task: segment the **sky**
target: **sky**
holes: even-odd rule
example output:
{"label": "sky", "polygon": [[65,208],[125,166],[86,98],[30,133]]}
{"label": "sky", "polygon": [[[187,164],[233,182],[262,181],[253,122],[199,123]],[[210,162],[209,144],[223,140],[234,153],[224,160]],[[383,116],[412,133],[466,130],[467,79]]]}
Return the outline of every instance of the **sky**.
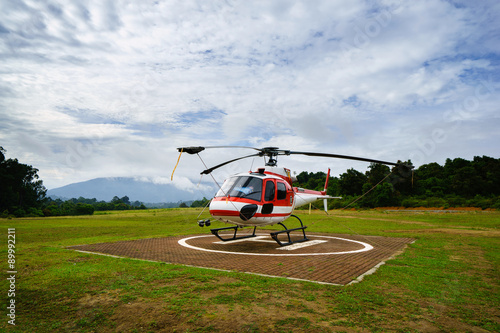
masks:
{"label": "sky", "polygon": [[[100,177],[134,177],[160,183],[169,183],[178,157],[177,146],[275,146],[283,149],[351,155],[391,161],[410,160],[417,166],[434,162],[444,164],[447,158],[500,157],[500,1],[400,1],[319,0],[291,1],[194,1],[48,1],[0,0],[0,145],[7,151],[6,156],[37,168],[40,178],[48,189]],[[200,177],[200,171],[227,160],[254,153],[246,148],[205,149],[199,156],[183,154],[171,184],[184,189],[201,192],[211,176]],[[301,156],[281,156],[278,164],[299,173],[331,170],[336,176],[350,168],[365,172],[368,166],[366,162]],[[230,174],[254,169],[263,163],[262,158],[249,158],[226,166],[213,172],[214,179],[220,183]]]}

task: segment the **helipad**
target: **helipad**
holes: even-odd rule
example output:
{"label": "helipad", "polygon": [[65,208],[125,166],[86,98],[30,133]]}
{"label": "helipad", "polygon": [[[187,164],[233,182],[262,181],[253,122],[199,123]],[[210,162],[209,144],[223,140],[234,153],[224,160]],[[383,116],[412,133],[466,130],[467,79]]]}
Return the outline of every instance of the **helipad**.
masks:
{"label": "helipad", "polygon": [[351,283],[392,257],[415,240],[408,238],[394,238],[375,236],[307,233],[309,241],[281,247],[267,234],[260,234],[256,237],[226,242],[222,242],[213,235],[196,235],[146,239],[74,246],[69,249],[87,252],[163,262],[224,270],[235,271],[342,285]]}

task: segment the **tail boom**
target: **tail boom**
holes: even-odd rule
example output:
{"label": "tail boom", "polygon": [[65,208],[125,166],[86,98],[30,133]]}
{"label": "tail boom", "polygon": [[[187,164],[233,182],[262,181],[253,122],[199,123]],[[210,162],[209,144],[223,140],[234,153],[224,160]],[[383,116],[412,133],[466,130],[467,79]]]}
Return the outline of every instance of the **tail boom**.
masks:
{"label": "tail boom", "polygon": [[295,187],[293,188],[295,193],[295,207],[299,207],[307,204],[312,203],[318,200],[323,200],[324,206],[325,211],[327,211],[327,199],[341,199],[341,197],[333,197],[326,194],[328,186],[329,179],[330,173],[330,169],[328,169],[327,175],[323,191],[319,191],[311,190]]}

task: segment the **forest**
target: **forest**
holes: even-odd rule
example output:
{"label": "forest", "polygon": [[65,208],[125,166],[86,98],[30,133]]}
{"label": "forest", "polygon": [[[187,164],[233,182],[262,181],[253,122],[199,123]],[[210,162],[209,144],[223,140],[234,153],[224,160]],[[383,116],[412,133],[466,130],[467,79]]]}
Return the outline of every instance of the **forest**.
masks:
{"label": "forest", "polygon": [[[491,208],[500,209],[500,159],[484,156],[476,156],[470,161],[462,158],[446,159],[444,166],[434,162],[423,165],[409,172],[402,172],[397,168],[391,169],[385,165],[372,163],[365,173],[350,169],[336,177],[330,177],[329,182],[328,194],[334,196],[342,196],[342,200],[330,200],[329,208],[344,208],[348,205],[353,208],[395,207],[440,207],[444,208],[455,207],[476,207],[484,209]],[[303,172],[297,175],[298,182],[296,186],[318,190],[322,190],[326,179],[326,174],[322,172],[314,173]]]}
{"label": "forest", "polygon": [[146,206],[142,202],[136,201],[131,202],[128,196],[121,197],[115,196],[108,202],[102,200],[100,201],[94,198],[90,199],[80,197],[67,200],[55,199],[48,197],[42,208],[41,215],[38,216],[55,216],[78,215],[92,215],[96,211],[124,210],[141,209],[146,209]]}
{"label": "forest", "polygon": [[76,198],[64,201],[60,199],[54,200],[46,196],[46,189],[43,185],[43,181],[39,179],[38,172],[39,170],[29,165],[23,164],[16,159],[5,159],[5,149],[0,146],[0,217],[31,217],[54,216],[81,215],[92,215],[94,211],[113,210],[146,209],[143,203],[136,201],[131,203],[127,195],[119,199],[116,195],[110,202],[98,201],[96,199]]}
{"label": "forest", "polygon": [[[351,168],[337,177],[329,177],[328,195],[343,197],[338,200],[329,200],[329,209],[350,208],[400,207],[435,207],[439,208],[462,207],[475,207],[483,209],[500,209],[500,159],[484,156],[475,156],[472,161],[461,158],[447,159],[444,165],[433,162],[411,170],[396,167],[392,169],[385,165],[372,163],[364,173]],[[16,159],[6,159],[4,149],[0,146],[0,217],[49,216],[72,215],[87,215],[99,210],[147,209],[142,202],[130,202],[127,196],[120,198],[116,196],[109,202],[99,201],[95,199],[75,198],[66,201],[56,200],[46,197],[46,189],[38,175],[38,169],[20,162]],[[323,191],[326,176],[325,172],[302,172],[296,176],[297,180],[294,186]],[[191,207],[201,207],[206,205],[208,198],[192,202]],[[180,204],[184,207],[189,206],[185,203]]]}

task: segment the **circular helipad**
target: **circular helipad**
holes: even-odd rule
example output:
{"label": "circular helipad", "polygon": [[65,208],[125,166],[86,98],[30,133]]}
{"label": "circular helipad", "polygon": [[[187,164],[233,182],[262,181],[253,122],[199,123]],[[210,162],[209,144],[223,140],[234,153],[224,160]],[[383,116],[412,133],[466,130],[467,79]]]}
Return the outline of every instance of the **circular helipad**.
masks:
{"label": "circular helipad", "polygon": [[372,250],[373,246],[365,242],[338,237],[319,235],[308,236],[308,240],[285,246],[279,246],[269,235],[261,234],[257,234],[256,237],[227,241],[219,241],[212,235],[201,235],[184,238],[178,241],[180,245],[191,249],[215,253],[262,256],[305,256],[328,255],[336,255],[358,253]]}
{"label": "circular helipad", "polygon": [[[225,242],[220,241],[216,236],[210,234],[155,238],[74,246],[69,248],[81,252],[139,259],[230,271],[234,271],[333,284],[345,285],[362,276],[393,256],[415,240],[408,238],[400,238],[373,236],[334,234],[322,234],[308,232],[308,241],[281,247],[267,234],[261,233],[255,237]],[[301,239],[300,235],[295,235],[293,240]]]}

